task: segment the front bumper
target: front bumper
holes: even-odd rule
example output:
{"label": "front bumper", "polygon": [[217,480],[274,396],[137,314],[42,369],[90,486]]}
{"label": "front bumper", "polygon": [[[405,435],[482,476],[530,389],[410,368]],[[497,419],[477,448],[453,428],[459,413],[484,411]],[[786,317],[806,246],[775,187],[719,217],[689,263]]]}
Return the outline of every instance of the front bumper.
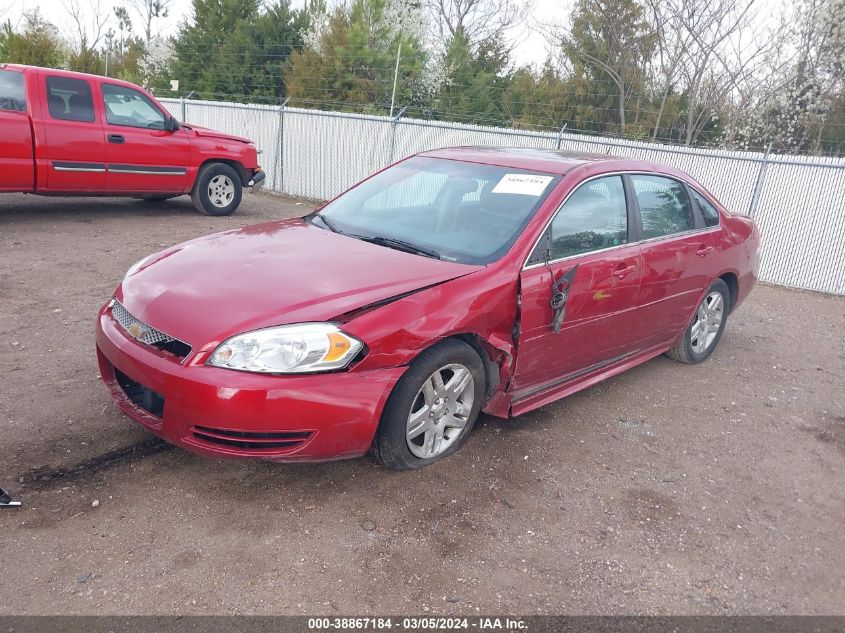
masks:
{"label": "front bumper", "polygon": [[[241,372],[192,363],[193,352],[183,360],[130,338],[112,316],[110,308],[104,306],[99,315],[96,331],[97,354],[102,378],[119,408],[128,416],[159,437],[190,451],[218,458],[255,457],[279,461],[317,461],[361,456],[369,450],[387,397],[406,368],[402,367],[377,370],[296,376],[274,376]],[[145,388],[146,399],[133,390],[137,387]]]}

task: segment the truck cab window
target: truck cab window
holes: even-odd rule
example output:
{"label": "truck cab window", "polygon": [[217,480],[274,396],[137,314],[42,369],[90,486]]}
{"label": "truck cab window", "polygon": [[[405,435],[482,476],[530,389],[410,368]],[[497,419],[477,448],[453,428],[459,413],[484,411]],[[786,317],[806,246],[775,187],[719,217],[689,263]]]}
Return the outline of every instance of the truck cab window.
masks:
{"label": "truck cab window", "polygon": [[64,77],[46,77],[46,83],[49,115],[54,119],[85,122],[93,122],[95,118],[91,88],[87,81]]}
{"label": "truck cab window", "polygon": [[26,111],[26,103],[23,74],[19,72],[4,70],[0,70],[0,110]]}
{"label": "truck cab window", "polygon": [[165,116],[151,100],[139,91],[127,87],[108,84],[103,84],[102,89],[107,121],[110,125],[117,125],[161,130],[165,128]]}

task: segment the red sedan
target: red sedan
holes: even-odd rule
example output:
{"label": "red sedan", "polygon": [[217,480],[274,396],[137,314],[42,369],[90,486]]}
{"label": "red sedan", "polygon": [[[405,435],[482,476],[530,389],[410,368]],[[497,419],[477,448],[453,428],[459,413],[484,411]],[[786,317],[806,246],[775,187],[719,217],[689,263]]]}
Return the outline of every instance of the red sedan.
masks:
{"label": "red sedan", "polygon": [[381,171],[305,217],[246,227],[189,241],[150,256],[134,265],[98,316],[97,350],[102,377],[121,410],[152,432],[186,449],[217,457],[257,457],[281,461],[320,460],[360,456],[371,450],[384,465],[397,469],[421,467],[458,450],[482,411],[501,417],[516,416],[566,396],[664,353],[683,363],[702,363],[716,348],[730,314],[747,296],[757,279],[760,233],[750,218],[731,214],[690,177],[674,169],[629,160],[537,150],[462,148],[425,152]]}

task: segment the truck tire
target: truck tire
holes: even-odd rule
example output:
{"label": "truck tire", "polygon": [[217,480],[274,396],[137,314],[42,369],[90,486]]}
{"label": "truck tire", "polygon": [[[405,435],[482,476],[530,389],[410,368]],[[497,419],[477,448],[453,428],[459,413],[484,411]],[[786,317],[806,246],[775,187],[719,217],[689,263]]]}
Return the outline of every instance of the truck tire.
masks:
{"label": "truck tire", "polygon": [[243,185],[240,177],[236,171],[228,165],[221,163],[209,163],[201,168],[197,177],[191,196],[194,206],[199,212],[212,216],[223,216],[232,214],[238,207],[241,201]]}

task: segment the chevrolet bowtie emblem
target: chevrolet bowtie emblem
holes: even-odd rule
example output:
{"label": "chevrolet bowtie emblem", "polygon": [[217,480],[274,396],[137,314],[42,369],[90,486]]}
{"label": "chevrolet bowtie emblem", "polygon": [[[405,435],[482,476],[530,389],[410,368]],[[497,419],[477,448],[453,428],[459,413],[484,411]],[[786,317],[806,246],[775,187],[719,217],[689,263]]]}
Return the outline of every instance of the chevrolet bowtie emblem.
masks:
{"label": "chevrolet bowtie emblem", "polygon": [[127,330],[132,337],[136,339],[140,339],[144,332],[143,328],[137,323],[131,323],[127,328]]}

